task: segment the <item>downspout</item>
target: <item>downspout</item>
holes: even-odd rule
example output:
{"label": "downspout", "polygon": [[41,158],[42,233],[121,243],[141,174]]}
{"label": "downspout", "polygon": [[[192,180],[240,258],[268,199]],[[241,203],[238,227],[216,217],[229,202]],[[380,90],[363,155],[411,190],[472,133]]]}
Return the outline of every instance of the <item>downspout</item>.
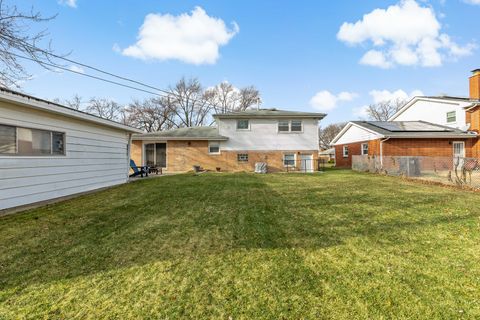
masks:
{"label": "downspout", "polygon": [[390,137],[388,137],[382,140],[380,140],[380,159],[381,169],[383,169],[383,142],[389,141]]}
{"label": "downspout", "polygon": [[129,181],[130,169],[131,152],[132,134],[133,133],[129,133],[128,136],[127,153],[127,164],[126,179],[127,183]]}

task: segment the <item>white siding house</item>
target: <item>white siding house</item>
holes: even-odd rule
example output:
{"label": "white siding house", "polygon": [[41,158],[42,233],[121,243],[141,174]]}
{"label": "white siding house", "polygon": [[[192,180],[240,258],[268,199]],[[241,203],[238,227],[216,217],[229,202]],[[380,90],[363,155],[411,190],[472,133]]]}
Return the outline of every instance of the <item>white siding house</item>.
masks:
{"label": "white siding house", "polygon": [[130,137],[132,133],[139,132],[139,130],[39,99],[4,89],[0,90],[0,210],[53,199],[128,182]]}
{"label": "white siding house", "polygon": [[228,137],[228,140],[221,143],[221,149],[226,151],[245,150],[259,151],[266,150],[318,150],[318,119],[305,118],[301,119],[302,123],[302,130],[299,132],[293,132],[283,133],[278,131],[278,119],[258,118],[252,117],[249,119],[249,128],[245,130],[237,130],[237,119],[221,119],[218,124],[219,135]]}
{"label": "white siding house", "polygon": [[415,97],[390,118],[389,121],[425,121],[442,125],[444,125],[463,130],[468,130],[468,125],[466,124],[465,109],[473,103],[468,99],[451,97]]}

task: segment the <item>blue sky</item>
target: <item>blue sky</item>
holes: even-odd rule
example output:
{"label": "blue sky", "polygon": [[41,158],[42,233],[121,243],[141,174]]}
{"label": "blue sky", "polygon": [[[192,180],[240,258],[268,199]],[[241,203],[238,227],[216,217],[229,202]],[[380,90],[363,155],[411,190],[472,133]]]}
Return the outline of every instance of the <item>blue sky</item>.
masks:
{"label": "blue sky", "polygon": [[[291,110],[320,111],[329,113],[323,124],[362,118],[362,106],[393,96],[408,96],[421,93],[428,95],[444,94],[467,96],[469,71],[480,66],[480,52],[477,28],[472,27],[480,14],[479,0],[391,1],[294,1],[252,0],[232,1],[104,0],[100,1],[86,0],[29,0],[21,3],[27,7],[32,6],[46,15],[58,13],[58,17],[44,26],[48,27],[54,48],[59,52],[71,52],[70,58],[163,88],[173,84],[183,76],[198,77],[205,86],[213,86],[225,80],[238,87],[254,84],[261,92],[264,106]],[[22,85],[25,92],[46,98],[68,98],[76,94],[86,98],[93,96],[112,98],[121,103],[127,103],[133,98],[142,98],[148,95],[71,74],[48,72],[32,65],[29,70],[35,77]],[[145,23],[143,42],[138,45],[139,29]],[[146,23],[146,18],[149,13],[151,19]],[[184,23],[178,20],[183,15]]]}

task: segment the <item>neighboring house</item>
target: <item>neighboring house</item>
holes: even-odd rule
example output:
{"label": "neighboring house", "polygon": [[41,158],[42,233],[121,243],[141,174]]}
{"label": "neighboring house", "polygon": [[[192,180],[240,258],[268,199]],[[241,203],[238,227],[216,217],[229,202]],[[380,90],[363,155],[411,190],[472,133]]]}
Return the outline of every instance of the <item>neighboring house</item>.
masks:
{"label": "neighboring house", "polygon": [[404,156],[480,157],[480,143],[478,143],[478,135],[480,128],[480,70],[474,70],[470,80],[470,98],[464,98],[443,96],[435,97],[416,97],[411,100],[387,121],[357,121],[349,122],[337,136],[331,142],[336,151],[336,165],[340,167],[351,167],[352,155]]}
{"label": "neighboring house", "polygon": [[318,154],[318,123],[326,114],[286,111],[271,109],[261,109],[214,115],[216,127],[183,128],[167,131],[143,134],[133,136],[132,158],[139,164],[162,167],[167,172],[184,172],[189,171],[196,165],[208,170],[233,171],[253,171],[256,162],[263,162],[267,163],[269,171],[284,171],[287,167],[291,170],[299,170],[312,171],[316,169]]}
{"label": "neighboring house", "polygon": [[17,92],[0,88],[0,210],[63,197],[96,189],[128,182],[129,160],[129,145],[131,134],[142,131],[124,125]]}
{"label": "neighboring house", "polygon": [[319,152],[319,159],[323,159],[328,161],[333,160],[335,160],[335,148],[330,148]]}

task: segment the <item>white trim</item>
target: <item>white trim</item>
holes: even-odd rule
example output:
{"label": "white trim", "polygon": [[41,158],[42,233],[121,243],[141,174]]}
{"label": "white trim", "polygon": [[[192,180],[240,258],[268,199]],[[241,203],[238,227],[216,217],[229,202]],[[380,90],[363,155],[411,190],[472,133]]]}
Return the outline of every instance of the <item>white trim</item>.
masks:
{"label": "white trim", "polygon": [[465,142],[463,141],[452,141],[452,144],[453,152],[452,152],[454,157],[456,156],[455,153],[455,145],[457,144],[461,144],[462,146],[463,155],[460,157],[465,158],[466,153],[465,146]]}
{"label": "white trim", "polygon": [[349,158],[349,148],[348,148],[349,146],[348,145],[344,145],[342,148],[342,154],[343,158]]}
{"label": "white trim", "polygon": [[[289,167],[294,168],[296,167],[297,157],[297,153],[295,152],[284,152],[282,156],[282,162],[284,167]],[[285,156],[288,155],[294,155],[294,164],[292,165],[286,165],[285,162]]]}
{"label": "white trim", "polygon": [[420,97],[415,97],[413,98],[408,102],[399,110],[386,121],[393,121],[397,118],[403,113],[417,102],[420,101],[434,102],[446,104],[451,105],[456,105],[458,106],[462,103],[458,101],[459,100],[442,98],[443,99],[435,98]]}
{"label": "white trim", "polygon": [[[304,132],[304,121],[301,119],[282,119],[277,121],[277,134],[303,134]],[[301,123],[301,131],[292,131],[291,129],[292,125],[292,121],[300,121]],[[288,131],[280,131],[279,128],[279,122],[288,122]]]}
{"label": "white trim", "polygon": [[[250,119],[236,119],[235,125],[236,131],[242,132],[247,131],[251,131],[251,123]],[[238,122],[240,121],[248,121],[248,128],[244,129],[238,128]]]}
{"label": "white trim", "polygon": [[[368,143],[361,143],[361,155],[368,155]],[[366,145],[367,147],[367,153],[364,153],[364,148],[362,148]]]}
{"label": "white trim", "polygon": [[367,131],[371,133],[379,136],[379,138],[383,138],[384,136],[380,134],[379,133],[352,122],[350,122],[345,125],[345,126],[334,138],[330,143],[330,145],[335,145],[336,143],[350,127],[354,126]]}
{"label": "white trim", "polygon": [[[208,154],[213,155],[217,155],[221,154],[220,146],[220,142],[218,141],[209,141],[208,146]],[[218,146],[218,152],[210,152],[210,148],[211,144],[217,144]]]}
{"label": "white trim", "polygon": [[38,100],[34,97],[30,98],[24,96],[20,93],[12,93],[0,92],[0,101],[17,104],[34,109],[82,120],[129,132],[138,133],[142,133],[144,131],[105,119],[86,113],[63,106],[52,103],[46,101]]}

